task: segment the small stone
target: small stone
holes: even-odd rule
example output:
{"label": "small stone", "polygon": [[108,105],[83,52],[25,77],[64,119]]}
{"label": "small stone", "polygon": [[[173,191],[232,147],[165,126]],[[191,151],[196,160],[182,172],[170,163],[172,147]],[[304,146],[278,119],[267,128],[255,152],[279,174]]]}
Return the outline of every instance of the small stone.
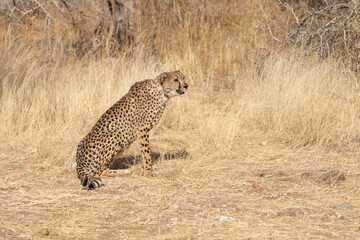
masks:
{"label": "small stone", "polygon": [[352,209],[355,207],[351,204],[347,203],[345,204],[341,204],[333,206],[333,208],[338,209]]}
{"label": "small stone", "polygon": [[35,147],[31,146],[30,146],[26,148],[22,151],[29,153],[36,153],[37,151],[37,149]]}
{"label": "small stone", "polygon": [[259,225],[266,226],[267,224],[267,222],[263,221],[260,219],[258,219]]}
{"label": "small stone", "polygon": [[260,172],[259,177],[265,177],[266,175],[266,173],[261,173]]}
{"label": "small stone", "polygon": [[315,173],[309,172],[305,172],[301,174],[301,178],[309,178],[315,175],[313,174]]}
{"label": "small stone", "polygon": [[346,180],[345,174],[339,170],[331,170],[321,175],[319,180],[325,183],[329,184],[333,184],[337,182],[344,181]]}
{"label": "small stone", "polygon": [[266,141],[263,141],[259,144],[263,146],[267,145],[267,142]]}
{"label": "small stone", "polygon": [[26,175],[30,177],[34,176],[35,175],[30,172],[27,172]]}
{"label": "small stone", "polygon": [[290,176],[286,173],[282,172],[278,172],[274,175],[279,178],[281,177],[285,177]]}
{"label": "small stone", "polygon": [[235,219],[229,216],[217,216],[216,219],[221,222],[224,221],[235,221]]}
{"label": "small stone", "polygon": [[51,233],[50,232],[48,228],[44,228],[40,230],[40,234],[43,236],[47,236]]}
{"label": "small stone", "polygon": [[170,221],[177,221],[179,219],[177,217],[174,217],[170,218]]}
{"label": "small stone", "polygon": [[296,216],[296,211],[293,209],[286,209],[281,211],[280,211],[276,214],[279,216],[287,216],[292,217]]}

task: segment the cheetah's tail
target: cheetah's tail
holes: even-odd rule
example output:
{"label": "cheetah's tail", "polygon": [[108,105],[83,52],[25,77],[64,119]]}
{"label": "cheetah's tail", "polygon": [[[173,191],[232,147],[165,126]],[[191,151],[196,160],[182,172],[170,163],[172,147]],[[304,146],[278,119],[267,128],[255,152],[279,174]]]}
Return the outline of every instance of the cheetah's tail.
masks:
{"label": "cheetah's tail", "polygon": [[81,184],[85,190],[92,190],[100,187],[104,185],[101,179],[93,176],[89,176],[85,175],[81,177]]}

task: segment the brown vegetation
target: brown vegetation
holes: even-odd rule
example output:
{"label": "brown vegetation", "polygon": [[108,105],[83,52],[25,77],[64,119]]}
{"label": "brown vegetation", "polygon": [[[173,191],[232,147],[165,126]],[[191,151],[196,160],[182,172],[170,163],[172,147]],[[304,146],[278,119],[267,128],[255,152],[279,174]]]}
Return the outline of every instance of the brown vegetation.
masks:
{"label": "brown vegetation", "polygon": [[[287,11],[291,17],[286,19],[281,18],[276,20],[268,21],[268,27],[273,38],[279,42],[299,46],[309,51],[316,51],[322,58],[327,58],[331,56],[340,56],[346,65],[356,72],[360,72],[360,30],[359,26],[360,20],[359,9],[360,5],[360,1],[342,0],[332,0],[330,1],[295,1],[296,3],[290,4],[285,1],[280,1],[277,8],[275,7],[272,11]],[[273,33],[272,29],[269,25],[269,22],[275,27],[277,34]]]}
{"label": "brown vegetation", "polygon": [[[291,48],[276,50],[277,46],[267,27],[275,19],[291,23],[292,14],[285,11],[274,14],[279,2],[263,1],[146,1],[132,2],[131,24],[127,24],[129,37],[110,28],[115,25],[110,11],[103,17],[101,5],[93,6],[98,1],[78,1],[78,5],[64,6],[70,1],[31,1],[31,8],[38,6],[37,11],[29,12],[20,5],[16,5],[25,15],[16,10],[9,15],[12,1],[7,1],[7,9],[1,19],[2,23],[0,54],[0,217],[0,238],[100,239],[356,239],[360,237],[359,156],[360,111],[358,83],[354,73],[337,58],[323,59],[313,52]],[[159,126],[152,131],[150,143],[155,156],[160,157],[156,163],[158,177],[152,178],[140,177],[140,164],[136,162],[128,167],[133,170],[133,175],[105,179],[105,186],[96,191],[82,191],[74,167],[76,146],[104,111],[123,95],[133,83],[178,68],[186,74],[190,87],[186,98],[171,99]],[[130,159],[138,159],[139,149],[135,143],[125,154]],[[96,30],[100,24],[106,31],[99,35]]]}

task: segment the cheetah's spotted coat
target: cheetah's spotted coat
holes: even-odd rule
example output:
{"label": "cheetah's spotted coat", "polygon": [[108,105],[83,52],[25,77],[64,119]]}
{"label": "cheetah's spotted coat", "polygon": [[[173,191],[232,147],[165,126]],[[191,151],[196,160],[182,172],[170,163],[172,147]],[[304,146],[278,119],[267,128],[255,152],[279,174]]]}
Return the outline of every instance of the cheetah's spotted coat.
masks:
{"label": "cheetah's spotted coat", "polygon": [[144,173],[147,175],[152,175],[152,165],[149,146],[149,131],[159,122],[169,98],[185,94],[188,85],[185,81],[185,76],[179,71],[174,71],[164,73],[155,78],[137,82],[130,88],[129,92],[105,112],[96,123],[95,125],[80,143],[77,148],[76,161],[77,165],[76,170],[81,183],[85,189],[92,189],[102,186],[103,184],[99,177],[105,170],[109,168],[116,155],[122,152],[137,139],[139,139],[142,154],[144,162]]}

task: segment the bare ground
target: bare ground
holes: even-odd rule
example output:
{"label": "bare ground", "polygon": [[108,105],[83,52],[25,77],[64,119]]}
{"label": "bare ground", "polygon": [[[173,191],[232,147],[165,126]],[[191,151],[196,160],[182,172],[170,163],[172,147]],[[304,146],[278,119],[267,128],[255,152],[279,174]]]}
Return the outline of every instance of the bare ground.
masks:
{"label": "bare ground", "polygon": [[[243,140],[237,142],[242,151],[242,155],[225,158],[219,153],[199,154],[191,151],[183,156],[171,155],[161,159],[155,164],[159,176],[152,178],[140,176],[140,165],[131,166],[132,175],[121,177],[105,178],[105,186],[95,191],[82,190],[75,173],[73,152],[69,145],[62,143],[53,144],[54,150],[43,147],[15,147],[3,142],[0,154],[0,239],[196,239],[360,239],[360,195],[358,186],[360,181],[359,153],[334,153],[318,150],[292,150],[283,146],[269,143],[261,145],[259,140]],[[334,178],[329,181],[322,179],[323,174],[332,169],[340,170],[345,178]],[[66,152],[57,155],[57,150]]]}

